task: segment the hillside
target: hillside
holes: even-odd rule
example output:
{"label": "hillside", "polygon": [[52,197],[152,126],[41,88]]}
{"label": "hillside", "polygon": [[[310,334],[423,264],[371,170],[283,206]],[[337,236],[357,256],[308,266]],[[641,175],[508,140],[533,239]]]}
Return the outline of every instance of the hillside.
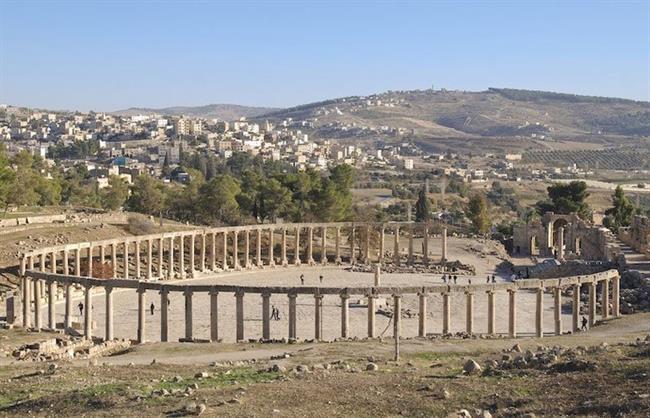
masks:
{"label": "hillside", "polygon": [[273,108],[243,106],[231,104],[211,104],[203,106],[179,106],[163,108],[139,108],[135,107],[123,110],[119,110],[111,113],[118,115],[129,116],[144,114],[157,114],[169,116],[179,116],[184,115],[190,117],[196,117],[210,119],[219,119],[229,121],[237,120],[241,117],[245,117],[249,118],[258,116],[278,110]]}
{"label": "hillside", "polygon": [[355,96],[324,101],[281,110],[263,116],[278,121],[291,118],[302,126],[310,126],[314,136],[325,138],[389,139],[412,138],[416,140],[433,139],[444,140],[455,139],[476,140],[481,139],[487,142],[497,139],[501,142],[516,138],[526,143],[559,140],[573,140],[602,143],[623,137],[650,136],[650,103],[621,99],[524,90],[490,88],[486,91],[476,92],[436,90],[394,91],[368,96]]}

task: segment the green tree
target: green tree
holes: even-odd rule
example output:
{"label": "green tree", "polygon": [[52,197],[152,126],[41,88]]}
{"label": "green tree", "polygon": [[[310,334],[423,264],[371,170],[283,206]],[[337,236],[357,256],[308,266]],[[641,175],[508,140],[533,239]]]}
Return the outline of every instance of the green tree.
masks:
{"label": "green tree", "polygon": [[466,214],[472,223],[474,232],[482,234],[486,233],[490,230],[491,224],[489,216],[487,202],[485,196],[477,193],[471,196],[468,205],[467,214]]}
{"label": "green tree", "polygon": [[575,213],[582,219],[591,219],[591,211],[585,199],[590,195],[587,191],[587,184],[583,181],[573,181],[567,184],[557,183],[552,185],[547,188],[549,200],[536,202],[536,208],[540,215],[542,215],[547,212],[553,212],[557,214],[568,214]]}
{"label": "green tree", "polygon": [[200,189],[200,198],[197,209],[201,215],[201,221],[207,224],[213,225],[226,224],[234,224],[238,222],[240,218],[240,208],[236,197],[241,191],[239,184],[232,176],[226,175],[219,175],[202,185]]}
{"label": "green tree", "polygon": [[124,205],[128,197],[129,185],[123,178],[112,174],[109,178],[107,187],[100,191],[100,197],[103,209],[117,210]]}
{"label": "green tree", "polygon": [[613,195],[613,207],[608,209],[605,211],[606,217],[604,221],[604,225],[616,231],[620,227],[626,227],[630,225],[635,211],[634,205],[632,203],[625,195],[621,185],[617,186]]}
{"label": "green tree", "polygon": [[6,156],[4,146],[0,146],[0,205],[4,206],[5,216],[9,205],[11,203],[10,200],[11,191],[15,180],[15,173],[9,165],[9,161]]}
{"label": "green tree", "polygon": [[268,219],[274,222],[279,217],[287,217],[293,212],[293,204],[290,190],[282,184],[276,179],[270,179],[264,182],[260,194],[262,203],[260,214],[262,219]]}
{"label": "green tree", "polygon": [[163,186],[161,182],[146,174],[136,176],[134,183],[131,187],[131,195],[127,202],[128,209],[138,212],[151,215],[159,215],[164,207],[164,197]]}
{"label": "green tree", "polygon": [[415,206],[415,220],[418,222],[429,222],[432,217],[432,206],[431,201],[426,194],[424,185],[418,193],[418,199]]}

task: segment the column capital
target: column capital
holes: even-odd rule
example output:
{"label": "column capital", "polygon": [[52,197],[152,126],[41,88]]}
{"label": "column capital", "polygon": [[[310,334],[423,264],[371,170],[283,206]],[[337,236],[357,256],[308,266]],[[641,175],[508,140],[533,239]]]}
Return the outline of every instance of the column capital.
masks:
{"label": "column capital", "polygon": [[266,290],[261,293],[262,298],[270,298],[272,294],[270,291],[266,291]]}
{"label": "column capital", "polygon": [[189,287],[187,287],[183,290],[183,294],[186,296],[193,296],[191,295],[195,292]]}
{"label": "column capital", "polygon": [[235,292],[235,297],[243,297],[245,294],[245,290],[241,289],[237,289]]}
{"label": "column capital", "polygon": [[394,298],[401,298],[403,296],[401,292],[395,292],[397,293],[393,293],[392,296]]}
{"label": "column capital", "polygon": [[318,293],[316,293],[313,295],[315,299],[320,299],[322,300],[324,296],[325,295]]}
{"label": "column capital", "polygon": [[517,293],[518,289],[510,288],[506,290],[510,293]]}
{"label": "column capital", "polygon": [[350,298],[350,294],[348,293],[346,292],[348,291],[344,291],[339,294],[339,295],[341,299],[348,299]]}
{"label": "column capital", "polygon": [[219,293],[219,291],[214,287],[212,287],[209,291],[209,295],[218,295]]}
{"label": "column capital", "polygon": [[488,289],[490,290],[486,290],[486,294],[490,295],[494,295],[495,294],[495,290],[493,289]]}

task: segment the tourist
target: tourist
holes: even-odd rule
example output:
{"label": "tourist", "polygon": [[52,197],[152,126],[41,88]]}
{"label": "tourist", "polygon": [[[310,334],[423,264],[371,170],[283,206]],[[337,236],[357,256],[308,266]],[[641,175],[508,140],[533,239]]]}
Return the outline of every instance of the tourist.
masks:
{"label": "tourist", "polygon": [[492,275],[492,283],[496,283],[496,280],[495,275]]}
{"label": "tourist", "polygon": [[302,274],[300,275],[301,285],[304,285],[304,274]]}
{"label": "tourist", "polygon": [[320,284],[324,283],[323,282],[323,275],[321,275],[319,276]]}
{"label": "tourist", "polygon": [[457,284],[457,275],[454,275],[453,278],[454,284]]}
{"label": "tourist", "polygon": [[155,306],[153,302],[152,302],[150,306],[150,312],[153,317],[154,314]]}
{"label": "tourist", "polygon": [[81,301],[78,305],[79,313],[80,311],[80,316],[84,315],[83,314],[84,305]]}
{"label": "tourist", "polygon": [[588,322],[587,318],[583,316],[582,319],[582,328],[580,328],[584,331],[587,331],[587,326]]}
{"label": "tourist", "polygon": [[472,283],[471,278],[468,278],[468,284],[471,285]]}
{"label": "tourist", "polygon": [[443,283],[447,283],[446,274],[443,274],[442,277]]}
{"label": "tourist", "polygon": [[486,283],[490,283],[490,274],[489,276],[488,274]]}

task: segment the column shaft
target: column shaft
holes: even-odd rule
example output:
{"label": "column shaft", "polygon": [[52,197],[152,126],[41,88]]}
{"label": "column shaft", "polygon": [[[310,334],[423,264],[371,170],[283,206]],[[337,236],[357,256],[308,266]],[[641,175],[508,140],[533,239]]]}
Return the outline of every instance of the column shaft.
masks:
{"label": "column shaft", "polygon": [[294,265],[298,266],[301,264],[300,255],[300,227],[296,227],[295,229],[294,244]]}
{"label": "column shaft", "polygon": [[580,292],[581,284],[573,284],[572,309],[572,332],[575,333],[579,331],[580,327]]}
{"label": "column shaft", "polygon": [[269,340],[270,338],[270,293],[263,293],[262,296],[262,336],[263,340]]}
{"label": "column shaft", "polygon": [[600,282],[602,287],[601,298],[601,314],[603,319],[609,318],[609,280],[604,280]]}
{"label": "column shaft", "polygon": [[321,258],[320,260],[322,265],[323,265],[327,264],[328,260],[327,259],[327,227],[323,226],[321,229],[322,234],[321,249]]}
{"label": "column shaft", "polygon": [[37,278],[34,282],[34,326],[36,330],[40,330],[42,328],[41,317],[41,303],[42,299],[41,292],[42,281]]}
{"label": "column shaft", "polygon": [[219,339],[218,316],[218,291],[214,290],[210,292],[210,338],[212,342],[217,342]]}
{"label": "column shaft", "polygon": [[160,328],[160,336],[161,342],[168,342],[168,320],[169,298],[169,291],[163,288],[160,292],[161,321]]}
{"label": "column shaft", "polygon": [[561,292],[561,288],[557,287],[553,289],[554,297],[554,311],[555,331],[555,335],[562,335],[562,322],[561,303],[561,299],[562,295]]}
{"label": "column shaft", "polygon": [[64,314],[64,330],[66,334],[71,327],[72,323],[72,286],[67,280],[64,284],[65,301]]}
{"label": "column shaft", "polygon": [[335,262],[337,265],[342,263],[341,256],[341,251],[340,247],[341,241],[341,228],[337,226],[336,230],[335,241]]}
{"label": "column shaft", "polygon": [[274,232],[275,234],[274,228],[270,228],[269,233],[269,247],[268,252],[269,262],[269,266],[273,267],[275,266],[274,251]]}
{"label": "column shaft", "polygon": [[368,295],[368,302],[367,309],[368,309],[367,316],[368,314],[367,323],[367,330],[369,338],[375,338],[375,319],[376,315],[375,304],[375,295]]}
{"label": "column shaft", "polygon": [[494,291],[487,291],[488,305],[488,331],[487,331],[489,335],[495,335],[495,295]]}
{"label": "column shaft", "polygon": [[319,342],[322,338],[322,317],[323,297],[322,295],[316,294],[315,296],[314,294],[315,304],[315,340]]}
{"label": "column shaft", "polygon": [[192,301],[193,292],[187,288],[184,293],[185,299],[185,341],[193,341],[193,299]]}
{"label": "column shaft", "polygon": [[428,298],[426,293],[419,293],[419,317],[418,336],[425,337],[427,332],[427,300]]}
{"label": "column shaft", "polygon": [[147,254],[146,265],[147,263],[146,270],[146,277],[147,281],[152,279],[153,263],[153,239],[148,239],[147,242]]}
{"label": "column shaft", "polygon": [[308,226],[307,250],[308,254],[307,253],[308,263],[309,265],[313,265],[315,262],[313,258],[313,228]]}
{"label": "column shaft", "polygon": [[92,286],[85,286],[84,321],[84,335],[85,339],[92,339],[92,296],[91,298]]}
{"label": "column shaft", "polygon": [[596,284],[592,282],[593,283],[588,283],[589,298],[588,305],[588,319],[589,327],[591,327],[595,324],[596,308]]}
{"label": "column shaft", "polygon": [[442,293],[443,301],[443,325],[442,334],[450,334],[450,293]]}
{"label": "column shaft", "polygon": [[48,283],[48,327],[51,331],[56,329],[56,311],[55,307],[57,286],[53,280]]}
{"label": "column shaft", "polygon": [[199,269],[201,272],[205,272],[206,268],[206,262],[205,264],[206,256],[206,234],[204,231],[201,235],[201,245],[200,256]]}
{"label": "column shaft", "polygon": [[517,335],[516,328],[517,317],[516,312],[517,314],[516,307],[516,290],[508,290],[509,296],[509,336],[514,339]]}
{"label": "column shaft", "polygon": [[235,293],[236,301],[236,342],[244,341],[244,291],[239,291]]}
{"label": "column shaft", "polygon": [[112,340],[114,338],[113,313],[113,296],[111,287],[106,287],[105,290],[105,340],[108,341]]}
{"label": "column shaft", "polygon": [[620,277],[617,276],[612,278],[612,315],[615,317],[620,317]]}
{"label": "column shaft", "polygon": [[286,228],[282,228],[281,245],[281,260],[282,266],[287,266],[288,263],[287,258],[287,232]]}
{"label": "column shaft", "polygon": [[145,317],[146,293],[144,289],[138,289],[137,294],[138,292],[138,316],[137,339],[137,343],[141,344],[145,342]]}
{"label": "column shaft", "polygon": [[471,292],[466,292],[466,331],[469,335],[473,333],[473,304],[474,294]]}
{"label": "column shaft", "polygon": [[400,266],[400,249],[399,245],[400,235],[400,230],[399,226],[394,229],[394,238],[393,261],[396,266]]}
{"label": "column shaft", "polygon": [[140,240],[136,240],[134,243],[134,247],[135,247],[134,251],[135,265],[135,278],[136,280],[140,280],[141,276],[141,254]]}
{"label": "column shaft", "polygon": [[543,298],[544,294],[543,292],[543,288],[539,288],[536,292],[536,336],[539,338],[543,337]]}
{"label": "column shaft", "polygon": [[170,279],[174,278],[175,273],[174,262],[174,237],[172,236],[169,240],[169,244],[168,263],[168,278]]}
{"label": "column shaft", "polygon": [[238,248],[238,232],[239,231],[235,230],[232,233],[232,244],[233,264],[233,268],[236,270],[240,269],[239,257]]}
{"label": "column shaft", "polygon": [[341,338],[349,338],[349,296],[346,294],[342,294],[341,297]]}
{"label": "column shaft", "polygon": [[289,316],[288,327],[289,327],[288,331],[290,340],[295,340],[297,337],[296,329],[297,331],[296,320],[297,322],[296,315],[296,301],[297,295],[293,294],[288,294],[289,302]]}

